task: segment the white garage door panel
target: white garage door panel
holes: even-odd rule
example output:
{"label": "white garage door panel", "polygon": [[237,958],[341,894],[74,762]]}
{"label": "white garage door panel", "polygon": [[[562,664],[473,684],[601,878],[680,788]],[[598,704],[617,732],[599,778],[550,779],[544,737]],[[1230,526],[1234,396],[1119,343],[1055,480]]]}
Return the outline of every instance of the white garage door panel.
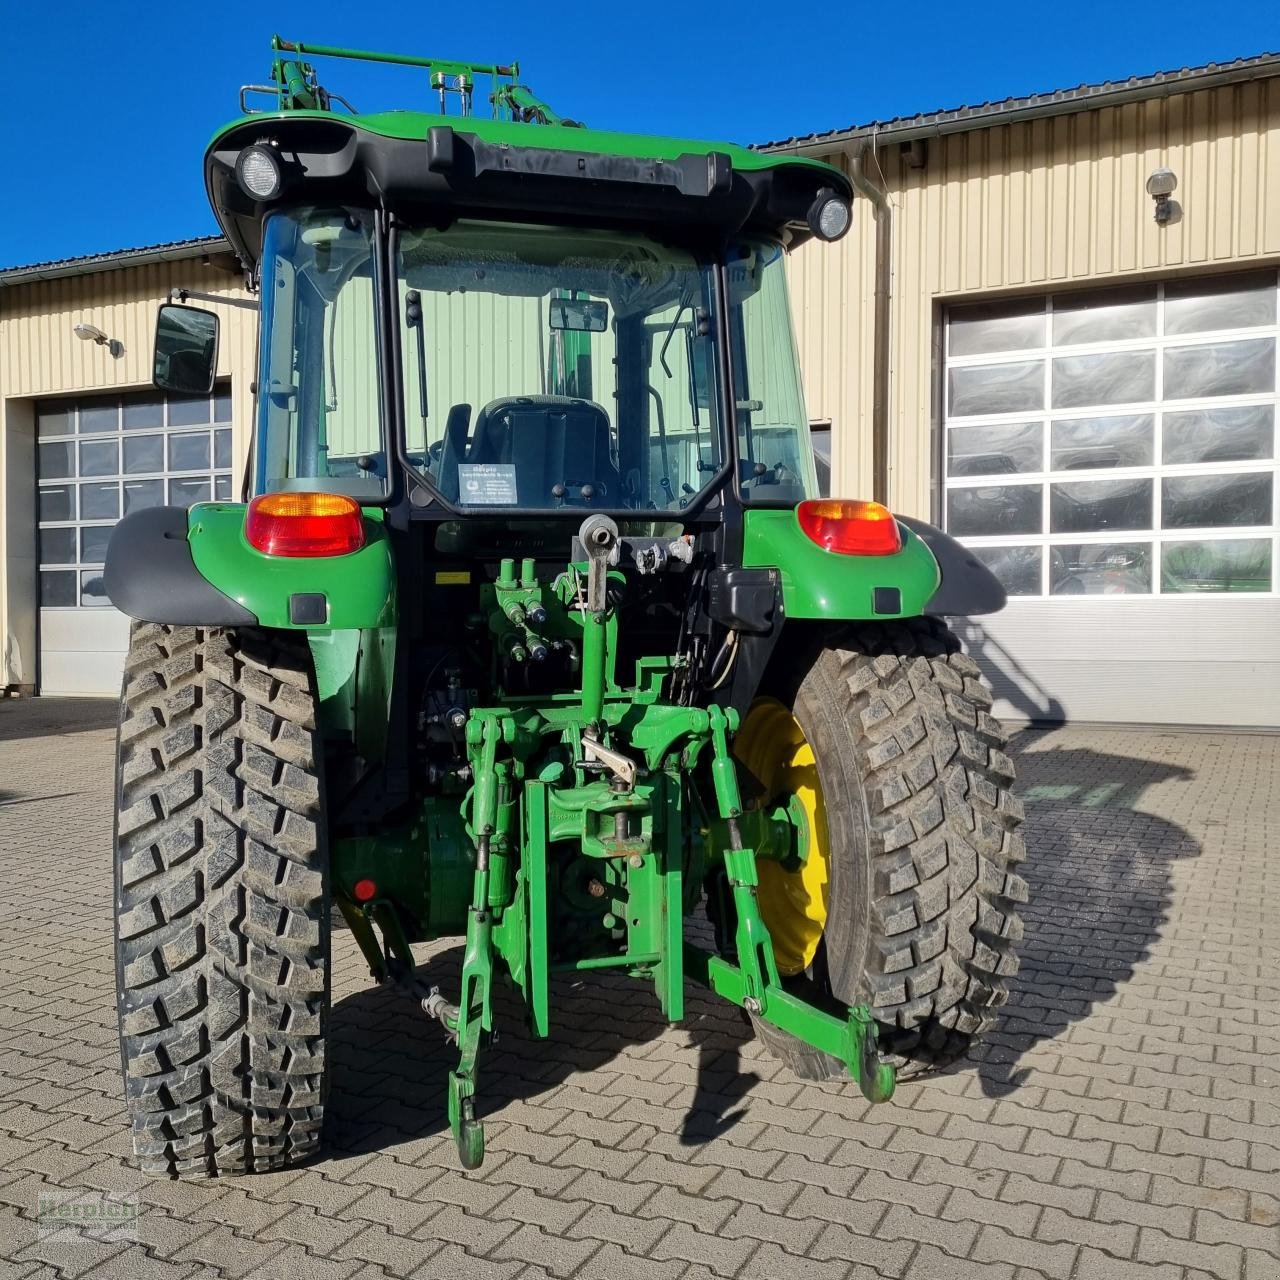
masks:
{"label": "white garage door panel", "polygon": [[113,526],[124,515],[153,505],[181,506],[231,495],[231,396],[219,389],[211,397],[169,398],[150,392],[49,401],[37,405],[37,465],[40,686],[41,693],[118,696],[128,636],[128,619],[108,605],[102,579],[105,551]]}
{"label": "white garage door panel", "polygon": [[87,609],[45,609],[40,611],[41,655],[40,686],[43,694],[119,696],[124,659],[128,645],[129,619],[113,608]]}
{"label": "white garage door panel", "polygon": [[41,691],[42,696],[93,696],[107,698],[118,698],[121,686],[124,655],[103,653],[67,653],[51,651],[43,655]]}
{"label": "white garage door panel", "polygon": [[961,627],[967,644],[987,669],[1006,715],[1024,718],[1280,727],[1280,275],[1270,269],[1227,276],[1187,277],[1036,298],[957,304],[946,312],[942,477],[944,524],[999,576],[1011,597],[1005,612]]}
{"label": "white garage door panel", "polygon": [[1014,600],[1001,614],[953,623],[966,649],[978,659],[997,695],[997,714],[1010,720],[1061,719],[1214,725],[1280,726],[1280,599],[1180,600],[1163,598],[1158,600],[1048,601]]}
{"label": "white garage door panel", "polygon": [[70,654],[88,652],[104,649],[123,654],[127,648],[130,619],[112,607],[91,610],[71,609],[41,609],[40,621],[43,644],[46,648]]}

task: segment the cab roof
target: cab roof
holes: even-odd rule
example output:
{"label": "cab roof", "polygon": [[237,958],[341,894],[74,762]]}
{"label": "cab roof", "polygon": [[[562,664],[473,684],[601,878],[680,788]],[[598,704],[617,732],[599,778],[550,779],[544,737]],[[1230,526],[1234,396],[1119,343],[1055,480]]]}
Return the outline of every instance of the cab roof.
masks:
{"label": "cab roof", "polygon": [[[538,123],[418,111],[390,111],[356,116],[329,109],[291,109],[249,113],[217,131],[206,154],[206,182],[213,210],[245,268],[255,265],[260,251],[262,221],[275,205],[342,203],[379,205],[410,222],[442,223],[461,216],[649,229],[671,237],[715,242],[742,232],[763,233],[793,245],[811,236],[805,216],[821,192],[852,199],[852,184],[841,170],[813,158],[763,153],[736,144],[597,130],[566,123]],[[254,201],[235,180],[235,162],[242,150],[257,143],[276,149],[288,179],[274,201]]]}

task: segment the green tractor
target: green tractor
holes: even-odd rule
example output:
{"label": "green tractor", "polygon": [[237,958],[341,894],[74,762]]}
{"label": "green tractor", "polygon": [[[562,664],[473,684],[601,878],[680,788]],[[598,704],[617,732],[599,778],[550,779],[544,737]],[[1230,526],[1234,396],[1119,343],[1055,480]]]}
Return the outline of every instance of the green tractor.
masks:
{"label": "green tractor", "polygon": [[[378,982],[398,985],[458,1048],[447,1082],[447,1113],[463,1166],[480,1165],[485,1137],[476,1075],[500,979],[517,991],[535,1037],[550,1033],[555,975],[606,971],[651,981],[666,1019],[682,1019],[688,979],[740,1007],[768,1049],[806,1080],[847,1079],[878,1102],[902,1079],[951,1063],[990,1025],[1018,963],[1020,811],[991,696],[941,618],[999,609],[1005,594],[982,564],[941,531],[872,502],[823,499],[817,487],[786,293],[784,256],[810,237],[835,241],[850,227],[853,187],[837,167],[733,146],[595,131],[559,117],[518,81],[518,69],[305,46],[276,39],[268,104],[219,130],[205,156],[207,194],[261,309],[254,438],[241,501],[137,510],[116,527],[104,572],[111,601],[133,619],[118,738],[115,886],[119,1027],[135,1154],[144,1170],[173,1177],[274,1170],[312,1156],[321,1145],[329,1032],[331,927],[346,925]],[[316,55],[418,66],[440,97],[440,111],[360,114],[316,79]],[[155,382],[173,396],[210,394],[219,319],[183,299],[158,317]],[[414,960],[413,943],[462,937],[461,984],[442,991]],[[491,114],[472,113],[477,83],[489,77]]]}

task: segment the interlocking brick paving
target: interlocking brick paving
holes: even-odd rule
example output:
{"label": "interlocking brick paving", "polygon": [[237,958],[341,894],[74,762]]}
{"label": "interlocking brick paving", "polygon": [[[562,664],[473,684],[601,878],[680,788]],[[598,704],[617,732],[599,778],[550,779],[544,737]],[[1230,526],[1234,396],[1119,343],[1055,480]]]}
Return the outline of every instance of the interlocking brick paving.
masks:
{"label": "interlocking brick paving", "polygon": [[[437,1028],[397,994],[370,989],[349,934],[335,934],[333,1074],[326,1158],[302,1171],[189,1184],[149,1181],[130,1168],[114,1023],[110,853],[113,705],[94,701],[0,702],[0,1277],[300,1277],[310,1280],[519,1277],[681,1278],[1018,1277],[1260,1280],[1280,1272],[1280,935],[1280,737],[1257,734],[1080,728],[1022,732],[1014,742],[1028,811],[1030,903],[1023,966],[1003,1021],[973,1062],[934,1080],[902,1086],[892,1104],[870,1109],[854,1088],[804,1085],[759,1050],[736,1012],[691,989],[687,1021],[670,1029],[640,983],[603,979],[559,984],[550,1041],[529,1041],[511,1002],[501,1003],[502,1038],[482,1064],[490,1155],[479,1173],[460,1171],[444,1124],[444,1077],[453,1056]],[[141,1206],[135,1242],[36,1238],[38,1198],[96,1192],[137,1196]],[[446,990],[457,979],[457,942],[420,949]]]}

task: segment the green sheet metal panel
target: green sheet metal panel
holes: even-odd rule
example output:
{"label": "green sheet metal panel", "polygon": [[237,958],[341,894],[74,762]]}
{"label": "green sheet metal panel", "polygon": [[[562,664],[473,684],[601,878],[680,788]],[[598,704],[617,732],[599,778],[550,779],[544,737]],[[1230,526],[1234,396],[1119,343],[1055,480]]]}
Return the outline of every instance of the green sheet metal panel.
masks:
{"label": "green sheet metal panel", "polygon": [[[894,555],[860,556],[831,552],[812,542],[802,530],[794,510],[757,510],[745,512],[743,566],[777,568],[781,575],[786,617],[794,619],[864,619],[920,616],[941,580],[937,562],[921,538],[902,525],[903,548]],[[901,608],[898,612],[878,612],[873,605],[876,588],[899,588]]]}

